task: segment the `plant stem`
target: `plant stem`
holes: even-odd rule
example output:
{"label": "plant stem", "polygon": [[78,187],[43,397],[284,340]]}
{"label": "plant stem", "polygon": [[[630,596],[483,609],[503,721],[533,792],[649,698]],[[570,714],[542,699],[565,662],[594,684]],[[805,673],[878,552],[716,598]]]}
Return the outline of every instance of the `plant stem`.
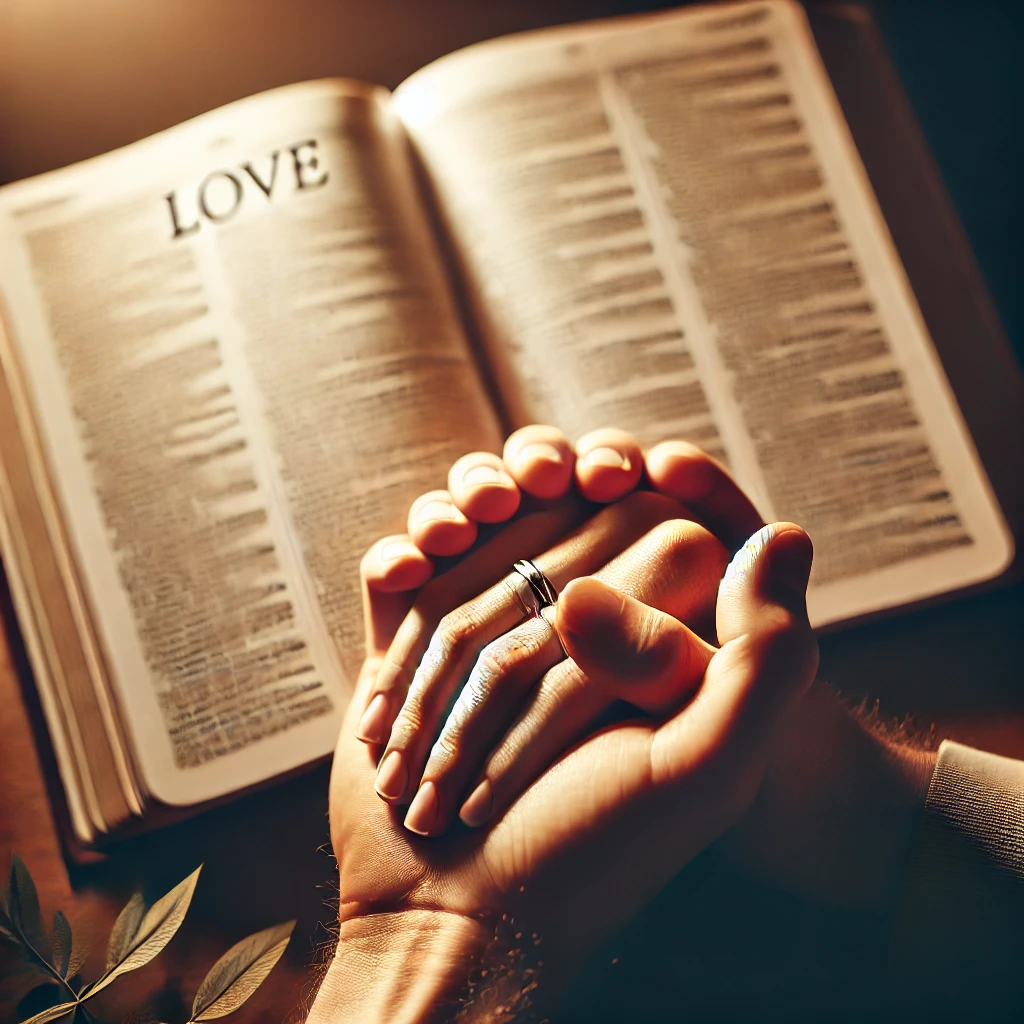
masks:
{"label": "plant stem", "polygon": [[55,967],[34,947],[21,930],[17,928],[18,937],[24,949],[30,953],[38,962],[44,971],[52,975],[67,991],[75,1002],[78,1003],[78,995]]}

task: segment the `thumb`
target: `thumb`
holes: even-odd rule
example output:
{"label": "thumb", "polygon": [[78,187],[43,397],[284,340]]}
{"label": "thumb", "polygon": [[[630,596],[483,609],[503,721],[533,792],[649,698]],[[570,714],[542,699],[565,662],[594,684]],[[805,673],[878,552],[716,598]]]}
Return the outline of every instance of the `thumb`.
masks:
{"label": "thumb", "polygon": [[813,546],[806,532],[796,524],[783,522],[764,526],[750,537],[730,562],[720,584],[716,613],[719,642],[722,646],[746,634],[761,632],[765,627],[785,617],[791,617],[805,624],[807,619],[806,592],[813,556]]}
{"label": "thumb", "polygon": [[762,528],[737,552],[720,585],[717,616],[721,647],[707,668],[699,698],[659,729],[658,743],[665,782],[685,777],[687,769],[698,762],[717,764],[728,775],[738,772],[754,779],[782,717],[812,682],[818,666],[818,648],[806,612],[806,590],[813,554],[810,538],[800,527],[790,523],[777,523]]}
{"label": "thumb", "polygon": [[591,681],[616,698],[624,700],[649,713],[659,715],[674,711],[696,689],[715,650],[674,617],[624,594],[593,577],[581,577],[570,582],[559,597],[554,625],[568,654]]}

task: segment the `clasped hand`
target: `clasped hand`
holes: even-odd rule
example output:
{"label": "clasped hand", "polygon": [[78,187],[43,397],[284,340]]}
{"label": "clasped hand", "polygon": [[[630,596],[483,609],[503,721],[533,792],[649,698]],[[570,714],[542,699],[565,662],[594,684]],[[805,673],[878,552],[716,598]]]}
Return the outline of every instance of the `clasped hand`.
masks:
{"label": "clasped hand", "polygon": [[[803,601],[812,557],[807,536],[792,523],[765,527],[750,503],[719,464],[692,446],[674,441],[643,454],[631,437],[616,431],[596,432],[571,447],[553,428],[533,427],[511,436],[501,459],[476,452],[453,466],[448,489],[423,496],[410,511],[410,532],[377,543],[363,561],[368,654],[336,752],[331,784],[332,837],[340,873],[341,937],[336,963],[354,968],[362,982],[344,998],[387,1002],[386,1019],[429,1019],[464,993],[469,964],[486,963],[496,936],[533,936],[551,990],[611,931],[623,923],[679,869],[735,822],[755,798],[777,724],[813,680],[818,655]],[[526,619],[504,580],[514,560],[530,556],[561,592],[554,617]],[[381,973],[397,970],[404,982],[381,987]],[[476,547],[482,523],[503,523]],[[435,576],[435,557],[459,557]],[[634,491],[642,471],[652,491]]]}

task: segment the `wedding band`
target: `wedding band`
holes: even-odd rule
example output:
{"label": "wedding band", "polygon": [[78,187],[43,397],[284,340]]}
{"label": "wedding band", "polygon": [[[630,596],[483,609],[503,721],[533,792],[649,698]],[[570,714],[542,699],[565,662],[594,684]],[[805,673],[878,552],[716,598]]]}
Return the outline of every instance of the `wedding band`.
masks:
{"label": "wedding band", "polygon": [[532,561],[522,560],[515,563],[512,571],[503,581],[512,592],[527,618],[539,617],[544,619],[556,637],[564,655],[568,656],[560,635],[554,627],[552,610],[557,606],[557,592],[554,586],[546,576]]}
{"label": "wedding band", "polygon": [[527,583],[528,587],[526,591],[520,586],[516,591],[521,603],[531,616],[540,616],[543,609],[554,606],[558,598],[557,592],[551,581],[531,560],[523,559],[513,564],[513,571]]}
{"label": "wedding band", "polygon": [[527,580],[517,572],[513,571],[502,581],[512,593],[527,618],[531,618],[539,613],[535,595]]}

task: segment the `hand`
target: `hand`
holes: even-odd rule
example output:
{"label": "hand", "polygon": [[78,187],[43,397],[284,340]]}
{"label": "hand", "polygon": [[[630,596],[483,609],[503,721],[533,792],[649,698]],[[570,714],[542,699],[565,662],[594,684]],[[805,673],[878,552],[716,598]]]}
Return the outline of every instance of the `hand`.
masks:
{"label": "hand", "polygon": [[[573,725],[573,739],[587,731],[612,700],[591,688],[566,658],[552,627],[544,617],[524,618],[523,606],[505,578],[450,612],[451,580],[443,577],[424,590],[392,645],[374,686],[390,683],[390,690],[379,690],[398,711],[381,759],[375,785],[378,795],[398,805],[415,795],[405,817],[406,827],[425,836],[442,834],[460,811],[465,822],[477,825],[506,806],[523,788],[496,767],[463,807],[466,790],[486,758],[516,766],[517,780],[527,761],[540,772],[568,746],[565,726]],[[558,589],[588,573],[669,610],[675,616],[713,628],[714,598],[729,555],[707,530],[684,517],[682,506],[657,494],[639,492],[602,511],[550,549],[532,557]],[[690,683],[696,687],[708,657],[703,644],[695,651]],[[478,551],[449,575],[471,569],[470,578],[478,578],[474,567],[483,551]],[[494,559],[506,577],[513,558]],[[490,543],[503,549],[509,533]],[[409,683],[409,667],[419,664]]]}
{"label": "hand", "polygon": [[[332,835],[339,863],[341,932],[338,952],[309,1019],[429,1019],[430,1008],[462,989],[469,961],[480,962],[505,915],[523,935],[538,931],[548,991],[571,970],[575,962],[636,909],[748,804],[757,783],[771,722],[812,675],[813,640],[803,614],[769,617],[716,656],[693,705],[663,723],[620,723],[585,741],[533,786],[491,830],[423,842],[402,829],[393,810],[369,791],[375,768],[374,750],[352,736],[391,638],[382,627],[405,597],[402,590],[375,586],[386,574],[366,579],[369,654],[339,742],[331,786]],[[777,597],[774,576],[784,571],[786,546],[807,544],[801,532],[789,537],[765,535],[746,573],[735,574],[727,592],[737,609],[768,607]],[[718,487],[721,470],[699,457],[684,483],[703,486],[710,507],[727,492]],[[558,534],[560,508],[523,521],[519,542]],[[666,452],[667,480],[692,452]],[[512,994],[521,990],[524,978],[515,975]],[[802,608],[799,592],[789,597]]]}
{"label": "hand", "polygon": [[332,839],[339,866],[340,948],[310,1020],[345,1019],[446,1019],[437,1002],[455,998],[467,977],[467,965],[484,957],[504,914],[523,937],[538,934],[543,987],[553,989],[602,939],[636,912],[670,877],[741,815],[757,792],[774,729],[814,675],[816,649],[802,602],[811,553],[804,533],[786,525],[763,531],[726,578],[719,600],[719,619],[731,633],[709,662],[695,700],[666,720],[620,722],[585,740],[542,776],[492,828],[424,841],[404,830],[394,809],[373,794],[374,750],[354,737],[357,714],[379,668],[379,653],[368,659],[338,745],[331,782]]}
{"label": "hand", "polygon": [[[676,441],[656,447],[645,459],[649,478],[659,489],[689,500],[685,508],[649,492],[634,494],[604,511],[557,547],[538,555],[538,536],[526,537],[530,517],[513,524],[487,546],[497,557],[478,551],[421,591],[391,644],[359,727],[359,736],[376,743],[388,738],[377,781],[378,794],[400,804],[422,783],[405,822],[416,831],[440,835],[455,816],[471,773],[484,779],[462,809],[463,820],[474,826],[497,814],[565,748],[588,731],[613,702],[586,682],[572,661],[566,661],[550,627],[542,619],[522,622],[523,610],[501,579],[517,557],[532,556],[559,590],[572,578],[591,573],[690,622],[700,634],[714,636],[714,601],[728,551],[691,520],[701,520],[732,543],[762,521],[741,491],[716,462],[692,446]],[[643,458],[635,441],[623,432],[601,431],[578,441],[575,474],[579,491],[592,497],[596,479],[608,496],[636,483],[639,473],[616,477],[609,467],[598,478],[582,471],[597,442],[601,463],[637,466]],[[518,486],[523,490],[532,483],[522,451],[537,450],[536,433],[545,431],[547,451],[569,452],[568,443],[548,427],[520,430],[506,443],[505,489],[496,495],[506,512],[518,506],[512,467],[520,466]],[[395,602],[394,583],[421,576],[414,558],[408,558],[399,575],[392,558],[383,572],[377,545],[363,562],[368,585],[378,606]],[[470,679],[432,752],[446,708],[480,654]],[[449,476],[454,487],[460,468],[495,456],[475,455],[461,458]],[[694,661],[690,682],[695,687],[712,648]],[[548,493],[561,493],[569,486],[569,467]],[[447,500],[467,507],[465,495],[453,488]],[[674,519],[638,542],[643,532],[666,518]],[[500,581],[467,603],[459,603],[493,580]],[[410,515],[410,527],[426,501],[419,499]],[[520,716],[498,747],[494,747],[521,708]],[[484,770],[476,772],[486,753],[492,753]],[[478,496],[472,514],[479,515],[481,503]],[[397,615],[375,615],[392,623]]]}
{"label": "hand", "polygon": [[[810,898],[865,909],[884,910],[892,899],[916,816],[924,801],[935,755],[884,739],[851,714],[825,684],[817,683],[798,705],[779,739],[755,807],[725,841],[724,850],[743,868]],[[569,661],[544,677],[537,692],[482,772],[483,792],[465,808],[464,819],[474,823],[501,812],[558,754],[572,744],[607,708],[615,686],[582,687],[579,665]],[[729,476],[702,452],[681,441],[658,446],[646,456],[647,479],[655,488],[689,502],[688,514],[702,521],[730,547],[762,523],[759,516]],[[516,507],[542,473],[521,455],[540,434],[555,450],[573,457],[566,441],[550,428],[525,428],[506,444],[505,478],[516,499],[504,507]],[[635,466],[641,455],[634,439],[621,432],[605,430],[580,440],[575,451],[585,455],[597,444],[602,464]],[[605,665],[618,664],[635,679],[643,664],[629,637],[599,618],[602,625],[595,636],[596,650],[604,652]],[[617,496],[637,478],[606,468],[606,494]],[[550,494],[564,494],[570,474],[564,462]],[[407,643],[396,660],[418,661],[420,651]],[[583,493],[592,480],[580,472],[581,459],[576,464],[577,487]],[[422,638],[431,624],[430,617],[410,625]],[[652,625],[648,624],[647,647],[657,647]],[[451,814],[442,809],[438,831]],[[468,456],[459,462],[470,467],[477,456]],[[618,641],[620,654],[612,658],[611,646]],[[590,658],[591,675],[602,676]],[[453,470],[450,478],[457,486],[460,475]],[[551,460],[539,468],[551,472]],[[634,704],[640,688],[633,685]]]}

